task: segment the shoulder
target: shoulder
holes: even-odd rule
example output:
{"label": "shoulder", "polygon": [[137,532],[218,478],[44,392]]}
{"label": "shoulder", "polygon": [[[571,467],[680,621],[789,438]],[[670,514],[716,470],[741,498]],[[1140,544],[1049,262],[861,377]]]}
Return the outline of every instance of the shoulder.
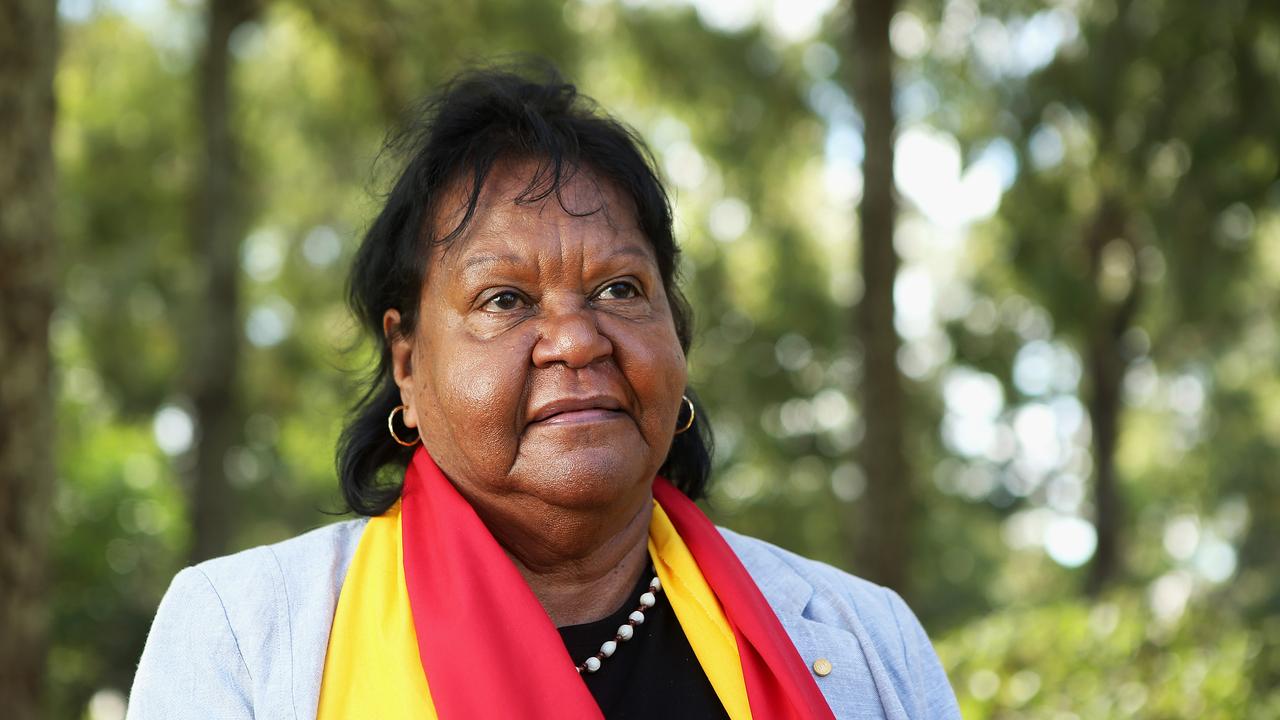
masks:
{"label": "shoulder", "polygon": [[220,593],[230,595],[234,606],[245,608],[263,604],[274,604],[281,600],[279,594],[301,583],[309,585],[327,580],[336,581],[339,586],[368,519],[361,518],[327,525],[281,542],[256,547],[234,554],[206,561],[188,569],[204,576]]}
{"label": "shoulder", "polygon": [[807,558],[765,541],[720,528],[722,534],[759,585],[770,587],[775,593],[781,591],[790,596],[802,594],[809,600],[815,593],[822,600],[848,603],[869,620],[884,619],[895,600],[902,603],[901,598],[891,590],[824,563]]}
{"label": "shoulder", "polygon": [[[251,667],[279,650],[275,643],[286,639],[276,636],[288,626],[326,619],[332,613],[348,566],[367,520],[359,519],[331,524],[278,543],[261,546],[201,563],[183,572],[200,576],[218,599],[232,628],[248,636],[241,645]],[[182,586],[176,582],[170,593],[181,592]]]}
{"label": "shoulder", "polygon": [[909,624],[916,623],[915,616],[896,592],[843,571],[827,564],[806,558],[765,541],[722,529],[722,533],[777,613],[798,615],[807,620],[831,625],[853,633],[872,644],[878,655],[896,660],[904,659],[904,620]]}
{"label": "shoulder", "polygon": [[[130,699],[130,718],[173,717],[203,717],[202,707],[226,708],[225,717],[241,717],[230,708],[249,708],[260,716],[265,708],[270,716],[293,716],[295,700],[306,701],[310,676],[319,677],[332,616],[345,574],[367,520],[359,519],[329,525],[282,542],[258,547],[186,568],[176,575],[159,606],[138,667]],[[189,693],[191,687],[203,688],[200,693]],[[174,683],[175,674],[186,681]]]}
{"label": "shoulder", "polygon": [[[849,714],[846,710],[869,696],[878,698],[884,718],[959,718],[955,697],[926,632],[898,593],[821,562],[811,560],[764,541],[721,528],[721,532],[780,619],[807,664],[824,657],[837,668],[830,677],[819,678],[819,685],[840,718]],[[867,716],[862,709],[853,716]]]}

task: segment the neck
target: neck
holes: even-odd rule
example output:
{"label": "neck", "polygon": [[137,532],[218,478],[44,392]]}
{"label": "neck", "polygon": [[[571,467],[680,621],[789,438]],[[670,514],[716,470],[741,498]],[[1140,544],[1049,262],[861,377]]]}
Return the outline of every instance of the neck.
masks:
{"label": "neck", "polygon": [[512,532],[494,533],[555,625],[560,627],[591,622],[608,616],[625,601],[647,563],[647,544],[652,505],[649,494],[645,493],[643,501],[602,520],[570,511],[559,517],[540,516],[538,526],[526,533]]}

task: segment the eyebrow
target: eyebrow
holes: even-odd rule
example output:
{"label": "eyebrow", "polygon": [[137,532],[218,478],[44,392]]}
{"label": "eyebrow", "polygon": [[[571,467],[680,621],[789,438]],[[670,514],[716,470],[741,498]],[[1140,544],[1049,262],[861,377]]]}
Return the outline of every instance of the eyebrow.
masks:
{"label": "eyebrow", "polygon": [[[470,256],[464,261],[460,272],[466,272],[475,267],[483,265],[504,264],[516,266],[520,266],[527,263],[526,259],[513,254],[497,254],[486,252],[482,252]],[[629,244],[609,254],[608,258],[620,256],[633,256],[645,260],[652,259],[649,253],[642,247],[633,244]]]}
{"label": "eyebrow", "polygon": [[611,256],[634,256],[646,260],[655,260],[656,252],[652,255],[644,248],[633,244],[629,244],[619,249],[616,253],[611,253]]}
{"label": "eyebrow", "polygon": [[476,266],[483,265],[501,264],[520,265],[524,264],[524,259],[512,254],[505,254],[479,253],[469,257],[465,260],[461,269],[463,272],[467,271]]}

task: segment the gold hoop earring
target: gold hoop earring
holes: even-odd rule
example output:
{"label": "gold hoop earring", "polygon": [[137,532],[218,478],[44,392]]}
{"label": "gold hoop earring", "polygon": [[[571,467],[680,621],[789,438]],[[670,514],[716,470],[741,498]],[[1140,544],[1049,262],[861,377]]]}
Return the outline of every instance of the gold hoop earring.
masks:
{"label": "gold hoop earring", "polygon": [[694,422],[696,415],[695,407],[691,400],[686,396],[682,396],[682,400],[688,407],[690,411],[688,421],[674,433],[677,435],[682,434],[691,428]]}
{"label": "gold hoop earring", "polygon": [[415,445],[421,440],[421,433],[413,441],[407,442],[399,438],[394,428],[393,420],[397,412],[402,412],[407,409],[406,405],[402,404],[397,406],[393,409],[388,417],[388,429],[394,441],[403,446],[409,447]]}

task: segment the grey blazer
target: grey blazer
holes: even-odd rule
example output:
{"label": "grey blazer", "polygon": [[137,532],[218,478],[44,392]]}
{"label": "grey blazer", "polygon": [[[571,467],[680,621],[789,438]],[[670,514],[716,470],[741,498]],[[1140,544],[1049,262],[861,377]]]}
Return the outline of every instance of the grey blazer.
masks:
{"label": "grey blazer", "polygon": [[[178,572],[159,607],[137,670],[128,707],[127,720],[180,720],[191,718],[222,720],[315,718],[329,632],[341,585],[367,521],[353,520],[327,526],[283,542],[208,561]],[[817,562],[802,558],[765,542],[721,530],[758,585],[807,664],[824,657],[832,665],[828,675],[814,678],[838,718],[905,720],[960,718],[954,694],[929,640],[916,618],[897,594]]]}

